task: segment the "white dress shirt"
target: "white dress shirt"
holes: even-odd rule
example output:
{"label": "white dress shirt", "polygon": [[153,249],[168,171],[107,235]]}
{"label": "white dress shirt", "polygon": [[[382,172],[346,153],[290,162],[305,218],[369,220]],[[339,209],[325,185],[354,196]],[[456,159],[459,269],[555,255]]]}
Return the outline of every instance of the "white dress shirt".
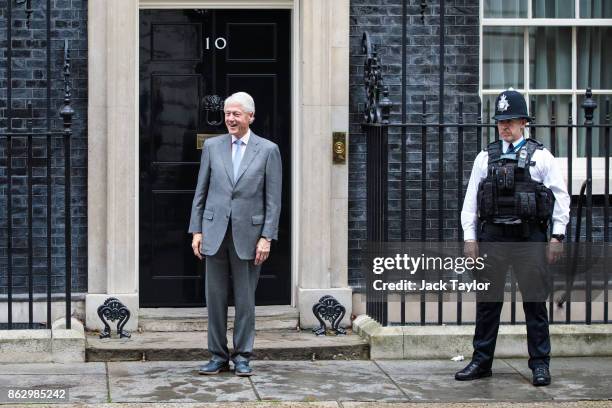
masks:
{"label": "white dress shirt", "polygon": [[[541,182],[553,192],[555,200],[552,218],[553,222],[552,234],[565,234],[566,226],[569,222],[570,206],[570,197],[560,169],[555,163],[554,156],[546,148],[535,150],[530,160],[536,163],[528,168],[532,179],[537,182]],[[475,159],[461,213],[461,221],[465,240],[476,239],[476,232],[478,225],[477,195],[479,182],[487,177],[488,165],[488,154],[486,150],[480,152]],[[510,143],[502,140],[503,153],[507,152]],[[522,137],[513,143],[515,147],[523,141]]]}
{"label": "white dress shirt", "polygon": [[233,135],[232,136],[232,160],[234,159],[237,149],[237,148],[241,148],[241,156],[243,159],[245,151],[245,150],[249,140],[251,131],[249,127],[246,134],[240,138],[242,142],[239,147],[238,146],[235,142],[238,138]]}

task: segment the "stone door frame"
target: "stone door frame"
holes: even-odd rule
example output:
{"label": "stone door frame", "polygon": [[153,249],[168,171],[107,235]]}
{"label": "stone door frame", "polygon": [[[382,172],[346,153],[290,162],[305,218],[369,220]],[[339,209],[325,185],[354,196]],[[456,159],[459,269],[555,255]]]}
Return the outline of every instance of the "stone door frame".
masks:
{"label": "stone door frame", "polygon": [[138,226],[139,219],[138,186],[139,180],[138,141],[138,32],[139,10],[149,8],[286,8],[292,10],[292,215],[292,304],[300,309],[300,324],[305,328],[317,323],[310,311],[315,300],[326,293],[336,296],[347,308],[347,320],[351,314],[351,291],[347,284],[348,182],[348,161],[345,165],[332,164],[332,131],[348,132],[349,18],[349,0],[108,0],[102,2],[91,2],[88,11],[89,82],[88,123],[88,293],[86,297],[86,326],[96,330],[102,327],[95,310],[110,296],[119,298],[133,314],[125,329],[132,330],[137,327],[139,303],[138,298],[139,279]]}

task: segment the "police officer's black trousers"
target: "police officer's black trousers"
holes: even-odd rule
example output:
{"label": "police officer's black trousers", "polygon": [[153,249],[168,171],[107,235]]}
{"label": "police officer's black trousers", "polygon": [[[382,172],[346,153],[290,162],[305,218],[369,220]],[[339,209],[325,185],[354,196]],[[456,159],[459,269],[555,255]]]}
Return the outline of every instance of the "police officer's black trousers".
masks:
{"label": "police officer's black trousers", "polygon": [[[503,227],[491,224],[485,224],[479,238],[480,256],[486,253],[486,269],[474,277],[479,281],[491,282],[489,290],[478,294],[477,300],[476,325],[473,343],[474,350],[473,359],[486,369],[492,366],[504,296],[505,278],[511,264],[521,292],[527,328],[527,337],[529,357],[529,367],[533,369],[538,366],[548,366],[550,359],[550,342],[546,302],[550,289],[545,247],[546,235],[540,228],[532,228],[527,237],[522,229],[514,227]],[[522,244],[537,242],[541,244]]]}

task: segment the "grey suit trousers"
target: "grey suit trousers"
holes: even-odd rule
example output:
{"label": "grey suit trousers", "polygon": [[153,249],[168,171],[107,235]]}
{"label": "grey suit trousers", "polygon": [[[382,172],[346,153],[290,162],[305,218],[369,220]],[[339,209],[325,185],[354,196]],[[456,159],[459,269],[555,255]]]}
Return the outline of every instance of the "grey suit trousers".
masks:
{"label": "grey suit trousers", "polygon": [[205,258],[206,266],[205,291],[208,313],[208,348],[212,356],[212,360],[227,362],[230,358],[227,343],[227,318],[229,282],[231,273],[235,303],[235,318],[233,338],[233,352],[231,358],[235,363],[239,361],[249,361],[252,353],[255,336],[255,295],[261,267],[254,265],[254,260],[243,260],[238,257],[234,244],[230,224],[220,247],[216,254]]}

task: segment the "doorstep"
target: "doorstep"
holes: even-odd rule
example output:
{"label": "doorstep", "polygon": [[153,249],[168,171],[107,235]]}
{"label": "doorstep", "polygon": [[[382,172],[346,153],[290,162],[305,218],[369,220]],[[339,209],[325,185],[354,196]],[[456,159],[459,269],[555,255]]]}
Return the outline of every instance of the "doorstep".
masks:
{"label": "doorstep", "polygon": [[[208,317],[207,308],[140,308],[138,318],[140,331],[145,332],[183,332],[206,331],[208,324]],[[255,310],[256,318],[256,330],[275,330],[279,329],[288,330],[295,330],[299,323],[299,313],[298,309],[289,305],[281,305],[279,306],[257,306]],[[234,323],[235,307],[228,307],[228,328],[232,330]]]}
{"label": "doorstep", "polygon": [[[190,332],[152,332],[132,333],[130,338],[99,339],[98,332],[87,332],[86,361],[204,361],[210,358],[207,348],[207,332],[199,331]],[[294,330],[272,330],[258,331],[255,339],[253,360],[369,360],[369,347],[367,341],[352,333],[342,336],[316,336],[309,330],[300,331]],[[228,333],[228,345],[232,344],[232,332]],[[113,338],[117,334],[113,329]]]}

